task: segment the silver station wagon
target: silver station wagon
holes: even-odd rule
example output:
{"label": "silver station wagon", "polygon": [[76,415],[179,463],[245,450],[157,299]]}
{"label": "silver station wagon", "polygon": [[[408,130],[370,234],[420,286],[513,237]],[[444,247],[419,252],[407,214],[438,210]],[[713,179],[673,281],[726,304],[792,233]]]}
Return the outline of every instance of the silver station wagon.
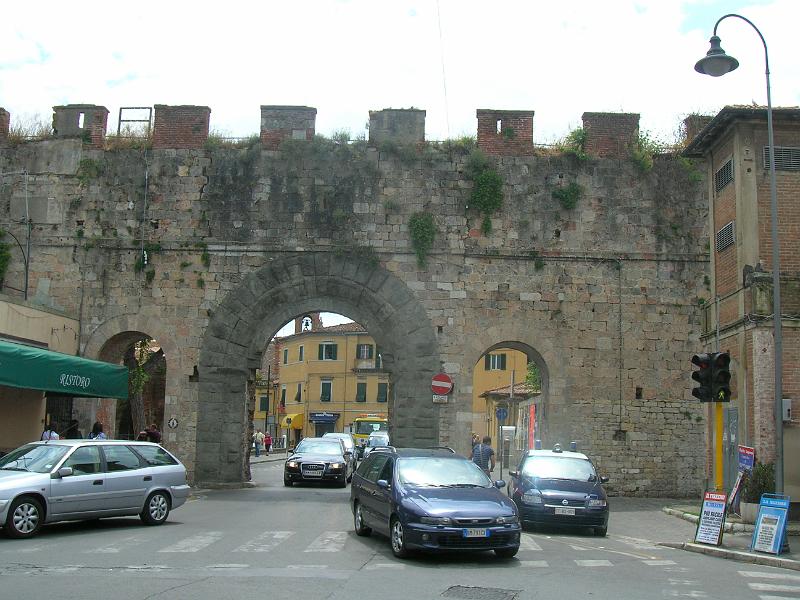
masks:
{"label": "silver station wagon", "polygon": [[45,523],[137,515],[147,525],[160,525],[166,520],[171,509],[182,506],[190,492],[185,468],[177,458],[155,443],[108,440],[52,440],[26,444],[0,458],[0,523],[8,536],[19,538],[34,536]]}

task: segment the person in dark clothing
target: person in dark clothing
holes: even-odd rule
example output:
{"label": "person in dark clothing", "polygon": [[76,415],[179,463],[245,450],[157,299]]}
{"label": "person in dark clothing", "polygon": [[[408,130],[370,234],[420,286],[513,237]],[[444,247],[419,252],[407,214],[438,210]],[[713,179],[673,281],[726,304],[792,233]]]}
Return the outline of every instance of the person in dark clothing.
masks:
{"label": "person in dark clothing", "polygon": [[72,419],[69,424],[67,428],[62,432],[61,437],[65,439],[82,439],[83,435],[79,428],[79,421],[75,419]]}
{"label": "person in dark clothing", "polygon": [[148,441],[155,443],[160,443],[162,438],[161,432],[158,429],[157,425],[154,423],[147,428],[147,433]]}
{"label": "person in dark clothing", "polygon": [[486,474],[488,477],[493,470],[494,470],[496,461],[495,458],[495,453],[491,445],[491,437],[487,435],[483,437],[482,442],[477,444],[473,448],[472,461],[478,465]]}

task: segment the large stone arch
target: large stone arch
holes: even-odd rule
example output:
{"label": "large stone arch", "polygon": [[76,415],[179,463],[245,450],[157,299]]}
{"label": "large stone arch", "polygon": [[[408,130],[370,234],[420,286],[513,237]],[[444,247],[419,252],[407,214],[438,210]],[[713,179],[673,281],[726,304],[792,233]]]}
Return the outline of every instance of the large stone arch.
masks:
{"label": "large stone arch", "polygon": [[213,312],[200,350],[196,446],[196,481],[202,483],[239,483],[243,480],[245,455],[243,441],[247,427],[247,381],[260,364],[260,358],[269,340],[284,323],[303,313],[323,310],[341,313],[361,323],[382,349],[385,367],[391,372],[394,394],[389,404],[393,439],[400,445],[435,445],[439,440],[438,416],[430,398],[430,377],[440,366],[437,341],[426,311],[404,283],[385,269],[366,260],[352,256],[337,256],[332,253],[304,253],[273,260],[257,271],[247,275]]}

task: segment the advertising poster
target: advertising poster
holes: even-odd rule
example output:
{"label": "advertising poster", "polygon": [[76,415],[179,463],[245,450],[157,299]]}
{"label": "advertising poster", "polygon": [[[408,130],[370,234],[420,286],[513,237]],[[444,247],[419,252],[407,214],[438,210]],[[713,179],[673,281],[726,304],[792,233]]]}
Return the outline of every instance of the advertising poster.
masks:
{"label": "advertising poster", "polygon": [[535,433],[536,413],[536,409],[534,403],[529,406],[528,431],[528,448],[534,448]]}
{"label": "advertising poster", "polygon": [[755,458],[755,453],[754,448],[740,445],[738,447],[739,464],[738,471],[748,470],[749,471],[753,469]]}
{"label": "advertising poster", "polygon": [[790,502],[789,497],[775,495],[769,496],[765,494],[761,501],[751,544],[751,549],[756,551],[774,554],[780,554],[784,544],[787,524],[787,518]]}
{"label": "advertising poster", "polygon": [[722,539],[723,527],[725,519],[725,512],[727,495],[724,493],[707,492],[705,494],[701,513],[696,532],[695,539],[696,543],[710,544],[720,546]]}

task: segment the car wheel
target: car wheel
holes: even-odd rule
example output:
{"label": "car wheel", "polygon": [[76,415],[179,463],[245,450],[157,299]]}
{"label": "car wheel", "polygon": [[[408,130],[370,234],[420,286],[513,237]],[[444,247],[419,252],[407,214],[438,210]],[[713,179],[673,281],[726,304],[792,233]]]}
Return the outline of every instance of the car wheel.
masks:
{"label": "car wheel", "polygon": [[337,487],[339,487],[343,488],[347,486],[348,480],[346,473],[342,474],[341,478],[337,480],[336,485],[337,483]]}
{"label": "car wheel", "polygon": [[5,528],[9,536],[17,538],[27,538],[36,534],[41,527],[44,517],[44,513],[41,502],[32,497],[24,496],[15,500],[10,507],[6,521]]}
{"label": "car wheel", "polygon": [[159,525],[165,522],[170,512],[170,500],[167,494],[162,491],[156,491],[151,493],[146,502],[140,517],[143,522],[148,525]]}
{"label": "car wheel", "polygon": [[519,551],[519,546],[509,548],[495,549],[494,551],[497,557],[506,559],[514,557]]}
{"label": "car wheel", "polygon": [[596,536],[605,537],[607,534],[607,526],[603,526],[605,527],[598,527],[594,528],[594,533]]}
{"label": "car wheel", "polygon": [[372,529],[364,524],[362,508],[361,504],[357,502],[354,507],[354,528],[356,535],[364,537],[370,536]]}
{"label": "car wheel", "polygon": [[284,474],[283,482],[285,487],[291,487],[293,486],[293,482],[288,478]]}
{"label": "car wheel", "polygon": [[390,529],[391,548],[394,556],[398,558],[403,558],[407,557],[409,553],[406,547],[403,526],[399,518],[395,517],[391,520]]}

